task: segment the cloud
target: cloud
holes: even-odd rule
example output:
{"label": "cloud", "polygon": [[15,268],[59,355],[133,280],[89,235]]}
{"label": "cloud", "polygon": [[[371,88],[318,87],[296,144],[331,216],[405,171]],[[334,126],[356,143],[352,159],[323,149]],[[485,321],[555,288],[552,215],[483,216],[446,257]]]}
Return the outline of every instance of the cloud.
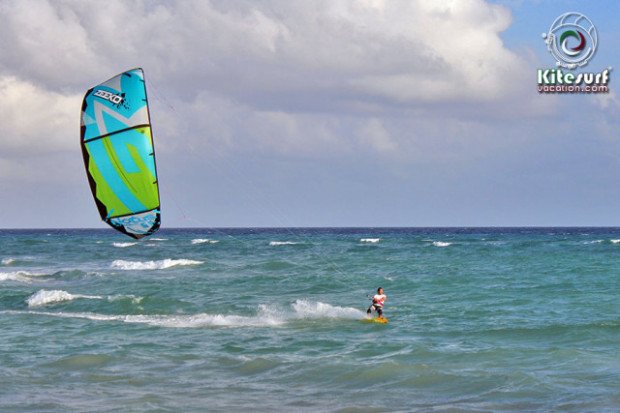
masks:
{"label": "cloud", "polygon": [[44,88],[12,76],[0,76],[0,141],[0,146],[2,153],[13,152],[25,153],[30,152],[52,152],[72,149],[78,141],[80,101],[78,95],[66,95],[50,91]]}
{"label": "cloud", "polygon": [[[360,199],[399,177],[401,183],[428,182],[428,198],[442,178],[446,194],[463,187],[461,175],[483,180],[498,173],[500,183],[504,164],[515,177],[523,160],[534,159],[543,164],[540,141],[548,152],[584,150],[573,130],[582,130],[596,107],[602,111],[596,125],[612,141],[616,136],[617,100],[613,94],[582,101],[580,120],[565,121],[573,100],[558,96],[540,96],[535,89],[535,71],[541,64],[527,47],[517,51],[507,48],[500,37],[513,22],[508,8],[480,0],[465,0],[440,2],[399,0],[233,1],[106,1],[104,13],[100,1],[0,1],[0,165],[0,184],[28,181],[37,192],[36,181],[81,183],[88,196],[78,142],[79,108],[86,89],[126,69],[139,66],[145,69],[159,169],[172,175],[161,180],[169,188],[190,188],[192,197],[205,179],[201,167],[214,163],[223,177],[244,162],[251,163],[251,177],[266,183],[274,182],[266,171],[304,186],[321,173],[337,195],[349,184],[348,196]],[[305,161],[315,169],[310,179],[295,165]],[[223,197],[230,190],[229,185],[222,186]],[[593,155],[603,151],[600,146],[593,147]]]}
{"label": "cloud", "polygon": [[[544,101],[523,87],[529,62],[505,47],[499,35],[512,23],[508,9],[478,0],[440,2],[371,0],[367,1],[325,0],[293,3],[279,0],[224,2],[220,1],[130,2],[107,1],[105,13],[94,13],[97,2],[47,1],[4,2],[0,8],[0,87],[23,102],[3,103],[1,150],[27,149],[31,151],[72,150],[77,130],[72,120],[78,116],[81,97],[87,88],[129,67],[145,67],[159,151],[208,145],[210,152],[272,154],[283,156],[330,157],[370,154],[407,159],[407,155],[420,157],[420,147],[436,147],[415,140],[436,139],[443,142],[445,133],[469,122],[549,113],[551,97]],[[43,131],[47,136],[44,145],[34,145]],[[426,126],[435,121],[440,127]]]}
{"label": "cloud", "polygon": [[[1,56],[7,71],[50,86],[76,88],[98,75],[106,76],[130,62],[152,67],[158,81],[172,82],[180,93],[206,89],[233,96],[255,106],[282,104],[281,109],[289,110],[287,97],[326,100],[372,101],[380,97],[392,103],[497,99],[505,89],[504,79],[519,73],[521,59],[503,46],[499,34],[510,25],[510,14],[505,8],[475,0],[435,3],[419,1],[335,1],[293,2],[283,1],[243,2],[188,1],[164,3],[108,1],[104,13],[93,13],[95,2],[9,2],[0,10],[2,46]],[[273,95],[262,102],[255,98],[264,94]],[[304,110],[317,109],[308,104]]]}

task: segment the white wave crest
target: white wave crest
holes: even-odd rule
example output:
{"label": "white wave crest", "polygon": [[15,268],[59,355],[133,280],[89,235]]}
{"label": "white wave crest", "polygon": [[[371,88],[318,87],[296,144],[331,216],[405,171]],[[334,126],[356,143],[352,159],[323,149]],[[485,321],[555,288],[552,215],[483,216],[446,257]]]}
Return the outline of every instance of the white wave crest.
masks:
{"label": "white wave crest", "polygon": [[202,244],[206,243],[213,244],[220,242],[218,240],[204,239],[193,239],[191,242],[191,244]]}
{"label": "white wave crest", "polygon": [[186,259],[163,259],[165,260],[153,261],[144,261],[146,262],[136,261],[116,260],[112,262],[111,267],[116,269],[127,270],[155,270],[166,269],[175,266],[182,266],[203,264],[205,262]]}
{"label": "white wave crest", "polygon": [[149,241],[159,241],[159,242],[163,241],[167,241],[169,239],[161,238],[149,238]]}
{"label": "white wave crest", "polygon": [[359,242],[368,243],[379,243],[381,239],[382,238],[363,238],[359,240],[361,241]]}
{"label": "white wave crest", "polygon": [[134,295],[118,295],[104,296],[96,295],[72,294],[63,290],[40,290],[29,297],[26,301],[29,307],[38,307],[51,304],[79,299],[92,299],[99,300],[106,299],[109,301],[116,301],[126,299],[130,299],[133,304],[138,304],[142,301],[143,297],[138,297]]}
{"label": "white wave crest", "polygon": [[451,245],[453,244],[449,242],[435,241],[431,244],[437,247],[446,247]]}
{"label": "white wave crest", "polygon": [[300,242],[286,241],[272,241],[268,244],[271,246],[291,245],[298,245],[299,243]]}
{"label": "white wave crest", "polygon": [[68,318],[74,318],[87,319],[97,321],[116,321],[128,323],[135,323],[146,324],[154,326],[176,328],[193,328],[217,326],[226,327],[257,327],[276,326],[282,324],[284,320],[276,320],[269,318],[247,316],[225,315],[218,314],[214,315],[204,313],[189,315],[110,315],[97,313],[81,312],[76,313],[70,312],[19,311],[6,311],[3,313],[22,314],[29,314]]}
{"label": "white wave crest", "polygon": [[598,244],[603,242],[603,240],[599,239],[600,240],[596,240],[586,241],[582,243],[584,244]]}
{"label": "white wave crest", "polygon": [[113,247],[124,248],[132,246],[137,244],[137,242],[115,242],[111,245],[115,246]]}
{"label": "white wave crest", "polygon": [[15,259],[11,258],[5,258],[1,260],[2,265],[8,265],[6,266],[13,264],[15,261]]}
{"label": "white wave crest", "polygon": [[120,295],[115,295],[107,296],[107,300],[111,302],[116,301],[128,299],[134,304],[140,304],[144,298],[144,297],[140,296],[136,296],[131,294],[126,295],[118,294]]}
{"label": "white wave crest", "polygon": [[36,279],[37,277],[45,276],[49,274],[38,273],[34,273],[26,271],[15,271],[13,272],[0,272],[0,281],[17,281],[22,282],[29,283]]}
{"label": "white wave crest", "polygon": [[365,313],[356,308],[348,307],[333,306],[329,304],[320,302],[314,302],[306,300],[296,300],[292,305],[294,312],[296,318],[334,318],[359,319],[365,316]]}
{"label": "white wave crest", "polygon": [[80,298],[91,299],[103,299],[104,297],[100,296],[90,295],[72,294],[62,290],[41,290],[36,293],[30,296],[26,301],[29,307],[36,307],[65,301],[69,301]]}
{"label": "white wave crest", "polygon": [[[161,327],[176,328],[225,327],[273,327],[282,325],[292,320],[329,318],[334,319],[353,319],[358,320],[364,317],[365,313],[355,308],[335,306],[329,304],[304,300],[297,300],[291,305],[292,311],[280,311],[270,306],[260,306],[258,313],[254,316],[249,316],[214,314],[203,313],[187,315],[113,315],[85,312],[75,312],[18,311],[10,310],[2,313],[23,314],[29,314],[68,318],[78,318],[99,321],[116,321],[128,323],[138,323]],[[75,298],[77,296],[62,292]]]}
{"label": "white wave crest", "polygon": [[620,239],[611,239],[610,242],[614,244],[616,244],[620,243]]}

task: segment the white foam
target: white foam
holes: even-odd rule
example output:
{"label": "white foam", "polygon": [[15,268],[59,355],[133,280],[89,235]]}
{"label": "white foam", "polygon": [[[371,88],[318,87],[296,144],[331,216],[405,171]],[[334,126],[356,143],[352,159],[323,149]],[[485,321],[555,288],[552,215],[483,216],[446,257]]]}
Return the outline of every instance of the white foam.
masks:
{"label": "white foam", "polygon": [[191,242],[191,244],[202,244],[206,243],[213,244],[220,242],[218,240],[204,239],[193,239]]}
{"label": "white foam", "polygon": [[90,295],[72,294],[62,290],[41,290],[36,293],[30,296],[26,301],[29,307],[36,307],[65,301],[69,301],[80,298],[91,299],[102,299],[105,297]]}
{"label": "white foam", "polygon": [[115,242],[111,245],[115,246],[113,247],[124,248],[132,246],[137,244],[137,242]]}
{"label": "white foam", "polygon": [[130,299],[133,304],[139,304],[143,299],[143,297],[132,295],[118,295],[104,296],[96,295],[72,294],[63,290],[40,290],[29,297],[26,301],[29,307],[37,307],[61,302],[70,301],[77,299],[94,299],[99,300],[106,299],[109,301],[116,301],[124,299]]}
{"label": "white foam", "polygon": [[451,245],[452,243],[449,242],[435,241],[431,244],[437,247],[446,247]]}
{"label": "white foam", "polygon": [[10,265],[15,262],[15,259],[11,258],[5,258],[1,260],[2,265]]}
{"label": "white foam", "polygon": [[144,297],[132,295],[133,294],[126,295],[122,295],[121,294],[117,295],[107,296],[107,300],[112,302],[115,301],[127,299],[130,299],[133,304],[140,304],[144,298]]}
{"label": "white foam", "polygon": [[[292,311],[280,311],[272,306],[260,306],[257,315],[249,316],[214,314],[203,313],[187,315],[113,315],[85,312],[63,312],[27,311],[5,311],[1,313],[20,314],[30,314],[56,317],[88,319],[95,321],[117,321],[127,323],[136,323],[162,327],[177,328],[224,327],[273,327],[282,325],[292,320],[329,318],[334,319],[362,319],[366,314],[356,308],[335,306],[320,302],[313,302],[306,300],[297,300],[291,305]],[[73,297],[77,296],[63,291],[59,296],[66,294]]]}
{"label": "white foam", "polygon": [[0,281],[16,281],[29,283],[33,281],[37,277],[45,276],[48,274],[38,273],[34,273],[26,271],[16,271],[12,272],[0,272]]}
{"label": "white foam", "polygon": [[149,238],[149,241],[166,241],[169,239],[161,238]]}
{"label": "white foam", "polygon": [[584,244],[596,244],[601,243],[604,241],[599,239],[600,240],[596,240],[586,241],[582,243]]}
{"label": "white foam", "polygon": [[203,264],[205,262],[186,259],[163,259],[165,260],[153,261],[144,261],[146,262],[136,261],[116,260],[112,262],[111,267],[116,269],[127,270],[153,270],[166,269],[175,266],[182,266]]}
{"label": "white foam", "polygon": [[287,241],[272,241],[268,244],[271,246],[291,245],[295,245],[299,244],[299,242]]}
{"label": "white foam", "polygon": [[292,305],[296,318],[310,318],[314,319],[319,318],[334,318],[355,319],[359,319],[365,316],[365,313],[353,307],[347,307],[333,306],[329,304],[320,302],[314,302],[306,300],[296,300]]}
{"label": "white foam", "polygon": [[610,242],[614,244],[616,244],[620,243],[620,239],[611,239]]}
{"label": "white foam", "polygon": [[130,323],[146,324],[155,326],[175,328],[194,328],[215,326],[228,327],[257,327],[276,326],[281,324],[285,321],[267,318],[247,316],[223,315],[218,314],[214,315],[204,313],[189,315],[113,315],[85,312],[55,312],[33,311],[4,311],[4,313],[19,314],[29,314],[50,316],[54,317],[87,319],[95,321],[116,321]]}
{"label": "white foam", "polygon": [[359,240],[361,241],[359,242],[372,243],[379,243],[381,239],[382,238],[363,238]]}

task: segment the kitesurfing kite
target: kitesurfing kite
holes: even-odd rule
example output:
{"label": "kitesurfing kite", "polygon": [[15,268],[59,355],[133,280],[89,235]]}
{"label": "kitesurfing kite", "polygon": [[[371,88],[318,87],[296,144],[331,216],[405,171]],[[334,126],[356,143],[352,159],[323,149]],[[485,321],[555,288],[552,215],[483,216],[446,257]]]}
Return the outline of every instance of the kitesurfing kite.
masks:
{"label": "kitesurfing kite", "polygon": [[143,70],[136,68],[120,74],[88,90],[84,98],[81,113],[81,146],[90,187],[102,220],[117,230],[134,238],[139,239],[156,232],[160,225],[160,203],[154,149]]}

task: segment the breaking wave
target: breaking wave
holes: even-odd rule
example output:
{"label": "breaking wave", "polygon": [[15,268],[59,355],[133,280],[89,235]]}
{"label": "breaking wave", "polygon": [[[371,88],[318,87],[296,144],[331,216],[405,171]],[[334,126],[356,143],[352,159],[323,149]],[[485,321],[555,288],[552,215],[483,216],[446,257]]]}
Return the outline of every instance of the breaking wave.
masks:
{"label": "breaking wave", "polygon": [[13,264],[15,261],[15,259],[11,258],[5,258],[1,260],[1,264],[7,266]]}
{"label": "breaking wave", "polygon": [[449,242],[435,241],[431,244],[437,247],[447,247],[453,244]]}
{"label": "breaking wave", "polygon": [[26,301],[29,307],[36,307],[78,299],[90,299],[114,301],[125,299],[131,299],[133,303],[138,304],[144,297],[137,297],[133,295],[118,295],[106,296],[94,295],[74,294],[61,290],[40,290],[29,297]]}
{"label": "breaking wave", "polygon": [[35,280],[39,277],[43,277],[49,274],[38,273],[34,273],[27,271],[15,271],[13,272],[0,272],[0,281],[17,281],[22,282],[29,283]]}
{"label": "breaking wave", "polygon": [[191,242],[191,244],[202,244],[206,243],[210,244],[214,244],[219,242],[218,240],[204,239],[193,239]]}
{"label": "breaking wave", "polygon": [[71,294],[65,291],[61,290],[41,290],[36,293],[30,296],[26,301],[29,307],[36,307],[45,305],[55,303],[66,301],[70,301],[78,298],[97,299],[103,299],[102,296],[85,295],[77,294]]}
{"label": "breaking wave", "polygon": [[272,241],[268,244],[271,246],[291,245],[296,245],[300,244],[299,242],[287,241]]}
{"label": "breaking wave", "polygon": [[[297,300],[291,306],[290,310],[280,311],[270,306],[260,306],[256,315],[250,316],[215,314],[204,313],[183,315],[114,315],[86,312],[57,312],[35,311],[19,311],[9,310],[2,313],[43,315],[54,317],[87,319],[95,321],[115,321],[127,323],[138,323],[161,327],[178,328],[223,327],[266,327],[279,326],[291,321],[307,319],[342,319],[361,320],[366,314],[358,309],[350,307],[333,306],[329,304],[304,300]],[[63,291],[45,291],[50,298],[54,292],[60,297],[69,296],[75,298],[105,298],[98,296],[83,296],[73,295]]]}
{"label": "breaking wave", "polygon": [[153,261],[136,261],[116,260],[112,262],[111,267],[115,269],[126,270],[156,270],[165,269],[176,266],[183,266],[204,264],[204,261],[200,261],[185,259],[163,259],[165,260]]}
{"label": "breaking wave", "polygon": [[364,312],[358,309],[351,307],[346,307],[334,306],[326,303],[309,301],[307,300],[296,300],[292,305],[293,310],[296,318],[301,318],[305,319],[310,318],[314,319],[319,318],[350,319],[360,319],[365,316]]}
{"label": "breaking wave", "polygon": [[602,243],[605,241],[601,239],[597,239],[599,240],[584,241],[583,244],[587,245],[590,244],[597,244]]}
{"label": "breaking wave", "polygon": [[368,243],[379,243],[381,239],[382,238],[363,238],[359,240],[361,241],[359,242]]}
{"label": "breaking wave", "polygon": [[115,242],[111,245],[115,246],[113,247],[124,248],[132,246],[137,244],[137,242]]}

